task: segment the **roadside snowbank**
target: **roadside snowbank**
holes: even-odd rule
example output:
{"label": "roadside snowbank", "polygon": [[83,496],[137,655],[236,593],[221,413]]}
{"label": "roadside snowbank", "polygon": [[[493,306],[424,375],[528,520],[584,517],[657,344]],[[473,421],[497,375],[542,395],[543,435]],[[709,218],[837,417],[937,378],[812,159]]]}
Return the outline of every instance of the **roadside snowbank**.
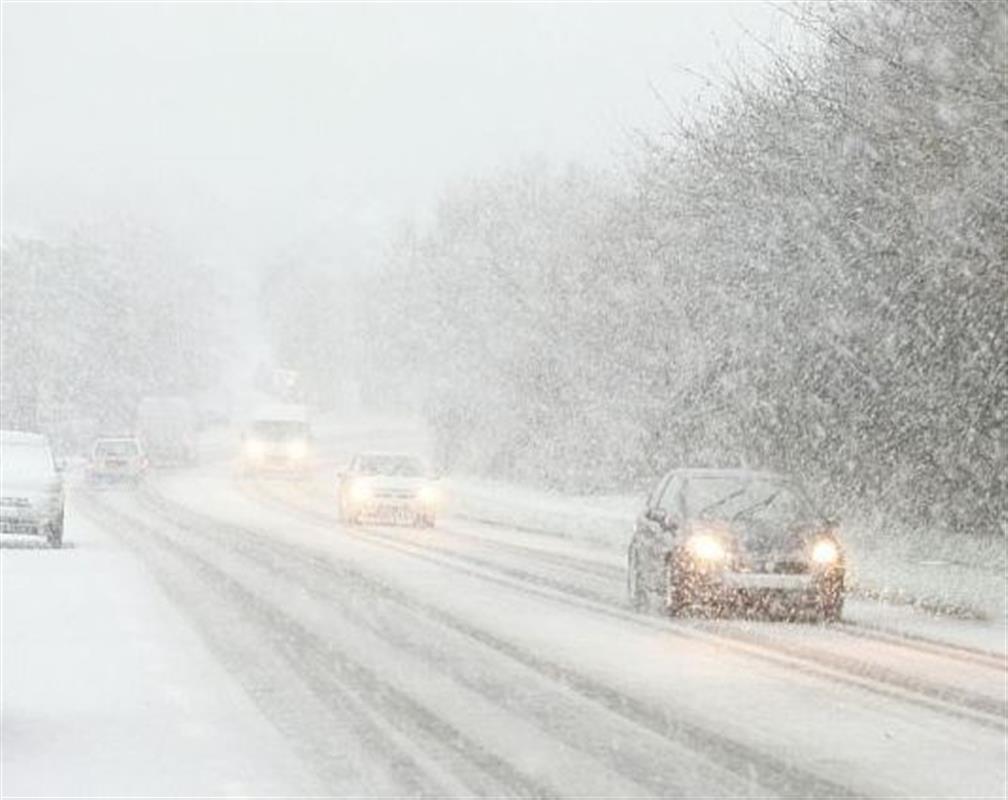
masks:
{"label": "roadside snowbank", "polygon": [[[959,537],[951,539],[929,532],[905,532],[882,528],[880,522],[855,521],[843,527],[849,562],[849,585],[856,596],[915,606],[930,612],[998,621],[1006,619],[1006,573],[1008,566],[1005,541],[984,541]],[[518,528],[566,538],[584,540],[618,550],[625,550],[644,497],[635,495],[571,496],[474,478],[454,478],[446,483],[453,513],[474,520]]]}

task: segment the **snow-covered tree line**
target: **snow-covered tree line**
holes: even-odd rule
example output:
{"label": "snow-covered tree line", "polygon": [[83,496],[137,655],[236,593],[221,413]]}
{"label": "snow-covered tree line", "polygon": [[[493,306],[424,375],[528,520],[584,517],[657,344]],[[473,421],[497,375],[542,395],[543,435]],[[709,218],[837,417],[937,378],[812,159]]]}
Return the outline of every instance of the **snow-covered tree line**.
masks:
{"label": "snow-covered tree line", "polygon": [[321,410],[344,410],[356,400],[360,358],[362,351],[354,276],[328,262],[307,254],[299,253],[294,256],[273,260],[264,271],[260,288],[259,309],[272,350],[273,366],[297,371],[305,401]]}
{"label": "snow-covered tree line", "polygon": [[1006,6],[999,2],[819,4],[795,11],[820,44],[811,55],[778,54],[758,77],[740,73],[713,112],[698,120],[670,120],[667,133],[649,138],[608,174],[530,165],[454,187],[427,228],[396,239],[383,270],[363,286],[360,314],[374,398],[406,400],[423,411],[436,431],[443,466],[577,489],[640,487],[668,465],[745,465],[793,471],[825,490],[836,507],[881,509],[909,523],[967,532],[1002,532],[1006,515],[1005,415],[1008,392],[1006,325],[1006,152]]}
{"label": "snow-covered tree line", "polygon": [[191,394],[212,383],[222,355],[215,345],[221,338],[216,314],[219,303],[210,278],[197,262],[178,253],[156,232],[138,230],[107,235],[95,229],[86,229],[59,239],[11,237],[3,241],[0,330],[2,342],[2,396],[0,404],[3,426],[48,432],[58,440],[66,437],[69,428],[85,423],[89,431],[124,432],[131,430],[138,400],[146,394]]}

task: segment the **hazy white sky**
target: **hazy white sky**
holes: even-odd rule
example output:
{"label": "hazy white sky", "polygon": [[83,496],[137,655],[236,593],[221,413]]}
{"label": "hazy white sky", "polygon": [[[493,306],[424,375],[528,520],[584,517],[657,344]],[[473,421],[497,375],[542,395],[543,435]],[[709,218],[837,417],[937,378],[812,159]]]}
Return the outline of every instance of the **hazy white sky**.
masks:
{"label": "hazy white sky", "polygon": [[450,182],[531,156],[602,163],[626,145],[628,129],[658,125],[662,115],[649,84],[655,84],[669,103],[678,106],[696,95],[700,84],[679,67],[711,74],[742,52],[759,57],[745,31],[773,41],[786,34],[784,17],[764,2],[574,5],[126,4],[23,4],[3,3],[3,175],[5,231],[47,233],[72,224],[121,215],[155,222],[217,260],[253,259],[300,240],[325,241],[334,253],[355,254],[400,217],[422,214]]}

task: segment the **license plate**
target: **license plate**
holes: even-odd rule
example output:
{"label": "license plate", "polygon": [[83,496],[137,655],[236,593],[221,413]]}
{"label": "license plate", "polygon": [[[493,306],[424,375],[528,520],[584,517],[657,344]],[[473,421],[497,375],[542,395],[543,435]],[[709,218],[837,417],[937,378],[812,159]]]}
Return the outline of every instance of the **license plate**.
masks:
{"label": "license plate", "polygon": [[725,573],[724,578],[725,584],[738,588],[747,589],[786,590],[798,591],[809,588],[811,581],[809,577],[805,575],[773,574],[758,573]]}
{"label": "license plate", "polygon": [[4,521],[0,523],[0,533],[20,533],[29,534],[37,532],[35,523],[18,522]]}

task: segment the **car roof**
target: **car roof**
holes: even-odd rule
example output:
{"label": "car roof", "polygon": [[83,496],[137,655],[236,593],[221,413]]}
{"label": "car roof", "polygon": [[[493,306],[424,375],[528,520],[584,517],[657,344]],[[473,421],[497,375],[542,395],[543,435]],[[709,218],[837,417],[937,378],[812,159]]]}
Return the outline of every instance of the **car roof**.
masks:
{"label": "car roof", "polygon": [[130,442],[139,444],[139,438],[132,436],[102,436],[95,439],[95,444],[114,442]]}
{"label": "car roof", "polygon": [[48,446],[48,438],[41,434],[29,432],[9,430],[0,430],[0,441],[9,444],[27,444],[39,446]]}
{"label": "car roof", "polygon": [[301,404],[274,404],[258,408],[252,418],[252,422],[297,422],[306,423],[308,415],[306,407]]}

